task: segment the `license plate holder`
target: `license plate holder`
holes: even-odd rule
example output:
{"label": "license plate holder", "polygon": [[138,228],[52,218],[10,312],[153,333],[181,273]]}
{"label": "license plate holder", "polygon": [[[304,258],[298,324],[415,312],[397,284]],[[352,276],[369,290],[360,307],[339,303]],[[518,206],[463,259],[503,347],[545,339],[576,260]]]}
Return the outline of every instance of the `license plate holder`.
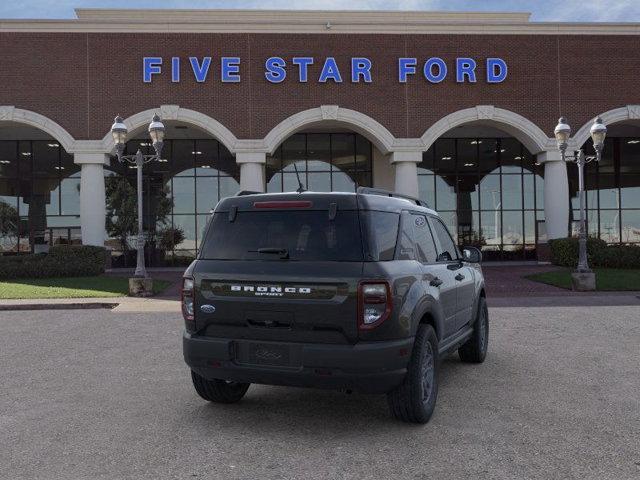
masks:
{"label": "license plate holder", "polygon": [[288,367],[292,366],[292,357],[291,346],[284,344],[256,342],[239,342],[237,350],[237,362],[242,364],[283,367]]}

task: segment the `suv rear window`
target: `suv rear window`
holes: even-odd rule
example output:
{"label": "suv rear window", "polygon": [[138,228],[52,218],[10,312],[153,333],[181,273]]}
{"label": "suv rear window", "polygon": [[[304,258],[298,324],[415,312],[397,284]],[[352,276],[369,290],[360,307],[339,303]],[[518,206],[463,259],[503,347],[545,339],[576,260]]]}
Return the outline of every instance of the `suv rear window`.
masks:
{"label": "suv rear window", "polygon": [[285,250],[290,260],[313,261],[363,261],[363,251],[357,211],[338,211],[334,219],[330,221],[328,211],[275,210],[271,211],[260,211],[238,212],[235,219],[231,222],[226,212],[215,213],[204,240],[201,258],[206,259],[231,260],[280,260],[284,255],[272,251]]}

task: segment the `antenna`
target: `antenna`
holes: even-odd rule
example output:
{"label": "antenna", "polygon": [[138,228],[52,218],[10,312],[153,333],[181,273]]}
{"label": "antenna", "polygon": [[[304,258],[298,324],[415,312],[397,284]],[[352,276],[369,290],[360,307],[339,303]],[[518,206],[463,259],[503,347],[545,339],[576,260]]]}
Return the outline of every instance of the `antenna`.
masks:
{"label": "antenna", "polygon": [[306,189],[303,185],[300,179],[299,174],[296,163],[294,162],[293,164],[295,171],[298,183],[299,183],[299,186],[296,192],[301,193],[306,191]]}

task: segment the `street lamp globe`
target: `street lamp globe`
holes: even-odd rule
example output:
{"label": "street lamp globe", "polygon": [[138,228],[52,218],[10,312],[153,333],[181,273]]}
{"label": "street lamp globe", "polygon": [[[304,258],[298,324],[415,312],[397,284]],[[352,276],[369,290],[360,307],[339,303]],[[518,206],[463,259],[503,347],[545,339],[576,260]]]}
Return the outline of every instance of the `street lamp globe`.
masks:
{"label": "street lamp globe", "polygon": [[159,156],[162,149],[163,142],[165,134],[165,127],[161,120],[159,115],[155,114],[148,128],[149,134],[153,143],[157,155]]}
{"label": "street lamp globe", "polygon": [[126,126],[122,118],[119,115],[115,117],[114,122],[111,128],[111,132],[113,137],[115,146],[120,155],[124,150],[124,148],[128,131]]}
{"label": "street lamp globe", "polygon": [[590,129],[590,133],[593,143],[595,149],[599,157],[603,148],[606,135],[607,129],[600,117],[597,117],[594,122]]}
{"label": "street lamp globe", "polygon": [[571,127],[569,126],[565,117],[561,117],[557,125],[554,130],[554,134],[558,145],[558,147],[563,154],[566,150],[570,136],[571,132]]}

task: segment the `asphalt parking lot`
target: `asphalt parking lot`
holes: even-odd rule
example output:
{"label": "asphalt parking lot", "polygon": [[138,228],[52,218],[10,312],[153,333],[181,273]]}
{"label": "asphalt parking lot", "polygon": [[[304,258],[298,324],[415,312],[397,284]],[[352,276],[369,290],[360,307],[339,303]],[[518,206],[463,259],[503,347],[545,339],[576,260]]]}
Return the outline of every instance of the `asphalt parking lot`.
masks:
{"label": "asphalt parking lot", "polygon": [[491,308],[491,349],[486,363],[478,366],[463,365],[454,355],[444,360],[437,408],[431,422],[425,426],[406,425],[390,419],[384,397],[254,385],[240,404],[229,406],[209,405],[196,396],[181,356],[181,320],[173,313],[120,313],[104,310],[40,312],[0,312],[0,477],[15,479],[145,478],[296,479],[559,478],[619,479],[640,478],[640,310],[637,306],[607,307]]}

